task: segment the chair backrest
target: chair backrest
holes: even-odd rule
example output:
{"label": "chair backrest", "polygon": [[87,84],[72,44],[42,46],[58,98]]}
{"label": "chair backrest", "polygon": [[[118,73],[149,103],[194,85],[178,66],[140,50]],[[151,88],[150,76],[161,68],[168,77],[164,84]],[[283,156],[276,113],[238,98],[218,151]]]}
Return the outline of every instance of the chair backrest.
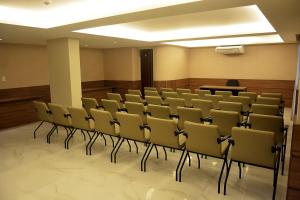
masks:
{"label": "chair backrest", "polygon": [[174,89],[172,88],[160,88],[160,92],[162,93],[163,92],[174,92]]}
{"label": "chair backrest", "polygon": [[113,118],[110,112],[102,110],[91,109],[91,114],[94,119],[94,125],[95,131],[97,131],[101,133],[103,133],[114,136],[118,135],[116,133],[116,131],[115,126],[113,122]]}
{"label": "chair backrest", "polygon": [[283,135],[284,121],[283,117],[279,116],[266,115],[258,114],[251,113],[249,116],[249,122],[251,126],[251,129],[261,130],[266,131],[270,131],[275,133],[276,140],[277,144],[282,144],[283,140]]}
{"label": "chair backrest", "polygon": [[67,107],[68,110],[71,115],[72,121],[72,127],[79,129],[81,129],[89,131],[93,130],[94,126],[94,122],[89,117],[89,116],[84,108],[71,107]]}
{"label": "chair backrest", "polygon": [[212,156],[218,157],[222,157],[224,150],[224,148],[222,148],[222,145],[217,143],[217,140],[220,136],[217,125],[213,125],[194,123],[195,122],[186,121],[184,124],[184,129],[188,136],[188,138],[186,142],[186,148],[187,150],[192,152],[201,153]]}
{"label": "chair backrest", "polygon": [[244,96],[231,96],[229,97],[228,97],[226,101],[233,102],[238,102],[242,103],[243,107],[243,111],[245,111],[245,112],[250,110],[251,102],[251,101],[250,97]]}
{"label": "chair backrest", "polygon": [[176,148],[179,148],[179,136],[175,134],[176,130],[177,130],[177,126],[175,121],[170,119],[163,119],[151,117],[147,116],[148,125],[149,125],[151,129],[150,140],[151,143],[164,146]]}
{"label": "chair backrest", "polygon": [[243,121],[243,117],[242,113],[243,109],[242,103],[238,102],[231,102],[223,101],[219,101],[219,106],[220,110],[227,111],[234,111],[239,113],[240,118],[240,122]]}
{"label": "chair backrest", "polygon": [[145,95],[146,96],[160,96],[157,90],[146,90],[144,91]]}
{"label": "chair backrest", "polygon": [[223,100],[223,96],[221,95],[213,95],[205,94],[203,98],[205,100],[210,100],[213,102],[213,106],[216,110],[218,107],[218,102]]}
{"label": "chair backrest", "polygon": [[149,104],[147,107],[147,111],[151,114],[152,117],[166,119],[170,119],[171,111],[169,107],[170,106],[165,106]]}
{"label": "chair backrest", "polygon": [[128,89],[128,94],[138,95],[142,97],[142,94],[140,90]]}
{"label": "chair backrest", "polygon": [[178,128],[180,129],[184,129],[184,122],[187,121],[199,123],[201,123],[202,116],[202,112],[201,109],[197,108],[189,108],[183,107],[179,107],[177,108],[178,116]]}
{"label": "chair backrest", "polygon": [[127,94],[125,94],[126,101],[130,102],[134,102],[141,103],[143,102],[141,96],[137,95]]}
{"label": "chair backrest", "polygon": [[191,107],[193,106],[191,100],[194,99],[199,99],[199,95],[198,94],[186,93],[182,93],[182,95],[181,93],[182,97],[185,101],[186,106]]}
{"label": "chair backrest", "polygon": [[178,88],[177,87],[176,92],[180,95],[184,93],[191,93],[191,89],[182,88]]}
{"label": "chair backrest", "polygon": [[70,116],[68,115],[70,114],[67,109],[67,108],[61,105],[53,103],[49,103],[48,106],[51,112],[52,112],[53,120],[54,123],[60,125],[70,127],[72,125]]}
{"label": "chair backrest", "polygon": [[252,104],[253,103],[255,102],[257,97],[257,93],[253,92],[242,92],[242,91],[237,94],[240,96],[246,96],[250,98]]}
{"label": "chair backrest", "polygon": [[171,112],[171,114],[173,114],[177,115],[177,107],[179,106],[183,107],[185,106],[185,102],[184,99],[180,98],[173,98],[169,97],[166,99],[166,103],[169,105]]}
{"label": "chair backrest", "polygon": [[236,161],[253,164],[255,165],[268,167],[270,168],[274,168],[276,155],[275,153],[272,153],[272,149],[275,145],[275,136],[273,132],[257,130],[234,127],[232,130],[232,139],[234,140],[234,144],[231,150],[231,158]]}
{"label": "chair backrest", "polygon": [[125,106],[127,110],[128,113],[132,114],[136,114],[140,115],[141,118],[144,124],[147,124],[145,112],[146,111],[144,106],[143,103],[129,102],[125,102]]}
{"label": "chair backrest", "polygon": [[39,120],[49,122],[51,122],[49,123],[53,122],[53,119],[49,109],[46,103],[38,101],[33,101],[33,104],[36,110],[37,114]]}
{"label": "chair backrest", "polygon": [[144,87],[144,91],[147,90],[157,91],[158,90],[154,87]]}
{"label": "chair backrest", "polygon": [[210,110],[213,109],[213,102],[210,100],[194,99],[191,100],[191,101],[194,108],[199,108],[203,111],[202,112],[203,117],[210,117]]}
{"label": "chair backrest", "polygon": [[216,125],[219,127],[219,131],[221,136],[230,136],[232,127],[234,127],[238,126],[240,121],[239,114],[240,113],[232,111],[228,111],[216,110],[212,109],[210,114],[212,118],[212,124]]}
{"label": "chair backrest", "polygon": [[123,102],[122,96],[118,93],[107,93],[107,98],[110,100],[115,100],[119,102]]}
{"label": "chair backrest", "polygon": [[262,94],[259,96],[264,97],[279,98],[281,101],[283,98],[283,97],[282,93],[272,93],[262,92],[264,93],[260,93]]}
{"label": "chair backrest", "polygon": [[281,99],[280,98],[266,97],[262,97],[258,96],[256,102],[256,104],[262,104],[273,105],[277,105],[279,106],[281,102]]}
{"label": "chair backrest", "polygon": [[118,112],[117,115],[117,119],[120,124],[120,136],[124,138],[130,139],[138,141],[142,141],[142,142],[146,141],[145,136],[144,130],[140,127],[144,125],[143,124],[141,117],[137,114],[131,114],[123,112]]}
{"label": "chair backrest", "polygon": [[200,98],[202,98],[206,95],[204,94],[209,94],[210,96],[211,92],[210,90],[195,89],[194,92],[199,95]]}
{"label": "chair backrest", "polygon": [[101,99],[102,104],[104,108],[104,110],[105,110],[109,112],[110,112],[114,119],[116,119],[116,112],[120,111],[120,108],[118,102],[115,100],[113,100]]}
{"label": "chair backrest", "polygon": [[215,95],[221,95],[223,98],[223,100],[226,100],[230,95],[231,97],[232,93],[231,91],[217,91],[219,90],[215,91]]}
{"label": "chair backrest", "polygon": [[93,109],[98,109],[100,107],[99,104],[95,98],[87,98],[83,97],[81,98],[83,106],[86,110],[89,115],[90,115],[90,109],[95,108]]}
{"label": "chair backrest", "polygon": [[145,96],[145,99],[148,105],[150,104],[157,105],[162,105],[163,103],[163,102],[160,96]]}
{"label": "chair backrest", "polygon": [[227,79],[226,86],[239,86],[240,85],[238,80],[233,79],[229,79],[228,81]]}
{"label": "chair backrest", "polygon": [[279,113],[279,107],[278,105],[274,105],[258,104],[252,104],[251,109],[252,107],[252,112],[256,114],[271,115],[278,115]]}
{"label": "chair backrest", "polygon": [[163,91],[162,93],[162,97],[165,99],[169,97],[174,98],[179,98],[179,96],[177,92],[167,92]]}
{"label": "chair backrest", "polygon": [[94,127],[95,131],[97,131],[101,133],[104,133],[110,135],[115,136],[117,135],[115,130],[115,126],[113,122],[112,124],[113,118],[110,112],[101,110],[91,109],[91,115],[94,119]]}

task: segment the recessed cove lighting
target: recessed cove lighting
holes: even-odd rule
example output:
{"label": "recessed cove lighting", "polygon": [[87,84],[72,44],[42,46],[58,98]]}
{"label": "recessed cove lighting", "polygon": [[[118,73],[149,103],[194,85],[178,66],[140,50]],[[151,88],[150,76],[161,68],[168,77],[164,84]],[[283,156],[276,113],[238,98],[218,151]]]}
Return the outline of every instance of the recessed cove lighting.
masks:
{"label": "recessed cove lighting", "polygon": [[18,25],[41,28],[49,28],[96,19],[118,15],[159,8],[200,1],[202,0],[128,0],[89,0],[57,1],[53,3],[51,0],[44,0],[43,3],[39,2],[30,2],[30,4],[20,4],[19,6],[15,6],[14,0],[5,4],[0,5],[0,23]]}
{"label": "recessed cove lighting", "polygon": [[181,15],[158,18],[153,19],[127,23],[103,26],[84,29],[73,31],[76,32],[104,36],[151,42],[158,41],[162,41],[208,37],[226,36],[247,34],[268,33],[272,33],[276,32],[272,26],[260,10],[256,5],[247,6],[210,11]]}
{"label": "recessed cove lighting", "polygon": [[162,44],[164,44],[173,45],[187,47],[204,47],[217,46],[238,45],[257,44],[278,43],[282,43],[283,41],[281,37],[277,34],[273,34],[271,35],[252,36],[244,37],[223,38],[211,39],[196,40],[182,41],[166,42]]}

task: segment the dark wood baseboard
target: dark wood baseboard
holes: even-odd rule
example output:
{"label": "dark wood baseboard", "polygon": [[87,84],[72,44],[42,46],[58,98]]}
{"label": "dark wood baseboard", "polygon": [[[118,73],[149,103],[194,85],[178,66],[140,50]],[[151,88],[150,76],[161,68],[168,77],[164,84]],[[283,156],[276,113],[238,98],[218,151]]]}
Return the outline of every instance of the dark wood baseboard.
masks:
{"label": "dark wood baseboard", "polygon": [[105,80],[104,83],[105,86],[109,86],[113,87],[113,92],[120,93],[124,98],[124,93],[125,95],[128,91],[128,89],[136,89],[140,90],[141,88],[141,81],[139,80],[133,81],[115,80]]}

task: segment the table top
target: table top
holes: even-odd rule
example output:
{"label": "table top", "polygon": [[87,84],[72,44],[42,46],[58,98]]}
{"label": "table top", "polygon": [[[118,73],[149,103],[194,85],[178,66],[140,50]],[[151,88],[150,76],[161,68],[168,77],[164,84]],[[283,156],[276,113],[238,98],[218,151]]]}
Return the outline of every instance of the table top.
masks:
{"label": "table top", "polygon": [[247,87],[241,86],[224,86],[208,85],[207,85],[200,86],[200,89],[219,89],[232,90],[236,90],[243,91],[247,89]]}

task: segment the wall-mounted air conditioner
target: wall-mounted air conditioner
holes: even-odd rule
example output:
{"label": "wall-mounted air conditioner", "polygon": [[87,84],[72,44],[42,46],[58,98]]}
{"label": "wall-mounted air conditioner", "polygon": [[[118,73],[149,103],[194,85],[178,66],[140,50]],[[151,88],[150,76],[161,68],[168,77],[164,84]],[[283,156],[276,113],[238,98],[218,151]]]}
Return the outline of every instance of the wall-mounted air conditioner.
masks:
{"label": "wall-mounted air conditioner", "polygon": [[245,53],[245,50],[243,46],[218,46],[220,47],[216,47],[215,51],[216,53],[227,54],[225,55],[230,54],[241,54]]}

